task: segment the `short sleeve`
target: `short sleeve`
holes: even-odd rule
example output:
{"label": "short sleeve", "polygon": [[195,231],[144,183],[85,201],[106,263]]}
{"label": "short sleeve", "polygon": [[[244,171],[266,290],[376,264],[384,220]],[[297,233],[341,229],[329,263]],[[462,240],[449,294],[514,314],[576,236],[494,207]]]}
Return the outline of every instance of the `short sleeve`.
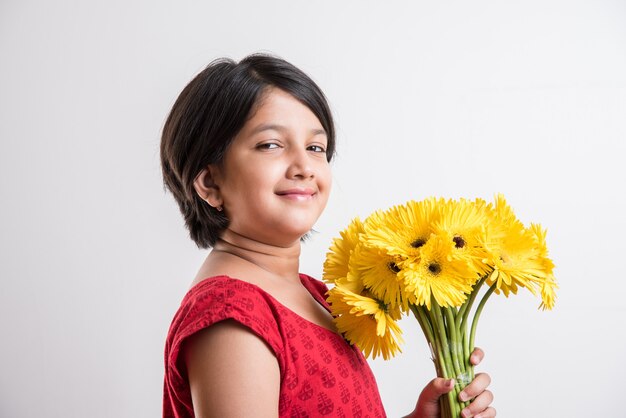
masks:
{"label": "short sleeve", "polygon": [[[284,363],[283,353],[284,347],[276,322],[276,308],[266,293],[252,284],[222,276],[207,279],[192,288],[184,298],[171,324],[165,346],[165,391],[172,402],[188,406],[192,412],[191,399],[185,367],[180,358],[181,347],[185,340],[201,330],[226,319],[231,319],[245,326],[265,342],[275,354],[282,371]],[[184,416],[186,415],[174,413],[170,416]],[[165,411],[169,407],[164,405]]]}

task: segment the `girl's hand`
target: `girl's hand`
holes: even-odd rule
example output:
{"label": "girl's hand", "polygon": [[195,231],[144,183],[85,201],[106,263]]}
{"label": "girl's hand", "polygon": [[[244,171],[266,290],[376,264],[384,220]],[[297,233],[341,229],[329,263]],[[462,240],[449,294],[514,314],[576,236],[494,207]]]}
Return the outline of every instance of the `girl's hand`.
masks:
{"label": "girl's hand", "polygon": [[[490,375],[483,373],[478,373],[470,384],[464,388],[459,395],[461,401],[473,399],[470,405],[461,412],[462,418],[491,418],[496,416],[496,412],[494,408],[490,406],[493,400],[493,395],[490,391],[486,390],[491,381]],[[439,398],[452,390],[454,386],[454,379],[435,378],[424,388],[419,397],[415,410],[407,418],[440,418]],[[481,349],[476,348],[470,357],[470,362],[474,365],[478,365],[484,357],[484,353]]]}

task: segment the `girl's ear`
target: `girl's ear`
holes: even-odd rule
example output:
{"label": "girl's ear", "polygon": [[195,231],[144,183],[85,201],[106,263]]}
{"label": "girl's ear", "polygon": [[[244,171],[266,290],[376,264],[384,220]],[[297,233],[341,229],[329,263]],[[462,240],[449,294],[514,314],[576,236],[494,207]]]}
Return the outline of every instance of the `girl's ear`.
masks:
{"label": "girl's ear", "polygon": [[194,181],[194,189],[201,199],[207,202],[211,206],[219,210],[221,210],[223,203],[223,199],[218,186],[215,181],[216,168],[212,166],[209,166],[202,170],[196,177]]}

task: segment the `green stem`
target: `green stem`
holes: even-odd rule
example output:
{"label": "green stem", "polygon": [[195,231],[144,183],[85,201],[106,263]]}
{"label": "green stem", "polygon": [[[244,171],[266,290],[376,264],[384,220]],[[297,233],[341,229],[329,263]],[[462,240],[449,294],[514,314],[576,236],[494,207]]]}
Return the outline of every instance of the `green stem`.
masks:
{"label": "green stem", "polygon": [[444,308],[443,310],[446,316],[447,326],[450,336],[449,348],[451,353],[452,360],[455,371],[457,377],[463,374],[465,368],[459,360],[459,355],[461,350],[459,350],[460,344],[457,331],[453,313],[451,308]]}
{"label": "green stem", "polygon": [[[437,341],[438,347],[438,359],[439,363],[442,368],[444,373],[442,377],[447,378],[455,378],[455,372],[450,353],[450,348],[446,331],[444,319],[440,307],[433,298],[431,302],[431,310],[429,311]],[[454,389],[450,392],[447,395],[451,411],[453,417],[458,417],[460,413],[460,408],[458,402],[458,395],[460,391],[458,385],[455,385]]]}
{"label": "green stem", "polygon": [[464,363],[471,379],[474,375],[473,368],[469,360],[471,353],[469,339],[469,335],[467,331],[467,321],[473,304],[476,298],[488,276],[486,273],[475,285],[469,297],[461,308],[456,318],[457,327],[461,335],[463,346]]}
{"label": "green stem", "polygon": [[449,371],[446,364],[445,364],[442,346],[438,332],[434,332],[438,329],[435,320],[430,311],[429,311],[423,306],[418,307],[418,312],[431,326],[431,332],[432,330],[431,338],[432,338],[430,347],[434,358],[433,359],[437,370],[438,376],[445,377],[449,375]]}
{"label": "green stem", "polygon": [[[431,306],[431,313],[436,330],[438,334],[446,365],[449,372],[454,373],[454,369],[452,365],[452,361],[450,356],[448,339],[445,328],[444,321],[440,306],[433,299]],[[450,378],[455,377],[452,375],[447,375],[446,378]]]}
{"label": "green stem", "polygon": [[474,351],[474,342],[475,334],[479,318],[486,303],[488,299],[495,290],[496,288],[496,283],[493,283],[488,290],[482,298],[475,312],[472,324],[469,344],[470,350]]}
{"label": "green stem", "polygon": [[453,417],[450,406],[449,402],[443,397],[439,397],[439,401],[441,413],[441,417],[445,417],[446,418],[450,417],[452,418]]}
{"label": "green stem", "polygon": [[482,286],[489,275],[485,275],[477,282],[472,291],[468,299],[463,305],[457,317],[457,322],[461,317],[461,323],[459,329],[465,330],[467,321],[473,304]]}
{"label": "green stem", "polygon": [[412,312],[416,318],[421,327],[425,337],[428,343],[435,344],[435,339],[433,335],[433,331],[432,324],[427,315],[425,315],[423,311],[417,305],[410,304],[409,307]]}

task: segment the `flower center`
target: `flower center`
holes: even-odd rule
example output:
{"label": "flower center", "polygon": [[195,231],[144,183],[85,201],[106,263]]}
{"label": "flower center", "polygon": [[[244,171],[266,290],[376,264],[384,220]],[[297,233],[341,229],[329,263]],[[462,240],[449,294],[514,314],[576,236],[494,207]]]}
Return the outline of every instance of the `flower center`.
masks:
{"label": "flower center", "polygon": [[423,246],[426,242],[427,241],[421,238],[418,238],[410,244],[413,248],[419,248]]}
{"label": "flower center", "polygon": [[387,313],[389,312],[389,308],[388,304],[387,304],[380,300],[377,300],[379,309],[385,313]]}
{"label": "flower center", "polygon": [[465,240],[460,236],[455,236],[453,239],[456,248],[463,248],[466,244]]}
{"label": "flower center", "polygon": [[391,272],[392,271],[395,274],[399,273],[401,271],[397,264],[394,262],[389,262],[387,266]]}
{"label": "flower center", "polygon": [[428,269],[431,273],[435,274],[439,274],[441,272],[441,268],[440,264],[433,262],[428,265]]}

